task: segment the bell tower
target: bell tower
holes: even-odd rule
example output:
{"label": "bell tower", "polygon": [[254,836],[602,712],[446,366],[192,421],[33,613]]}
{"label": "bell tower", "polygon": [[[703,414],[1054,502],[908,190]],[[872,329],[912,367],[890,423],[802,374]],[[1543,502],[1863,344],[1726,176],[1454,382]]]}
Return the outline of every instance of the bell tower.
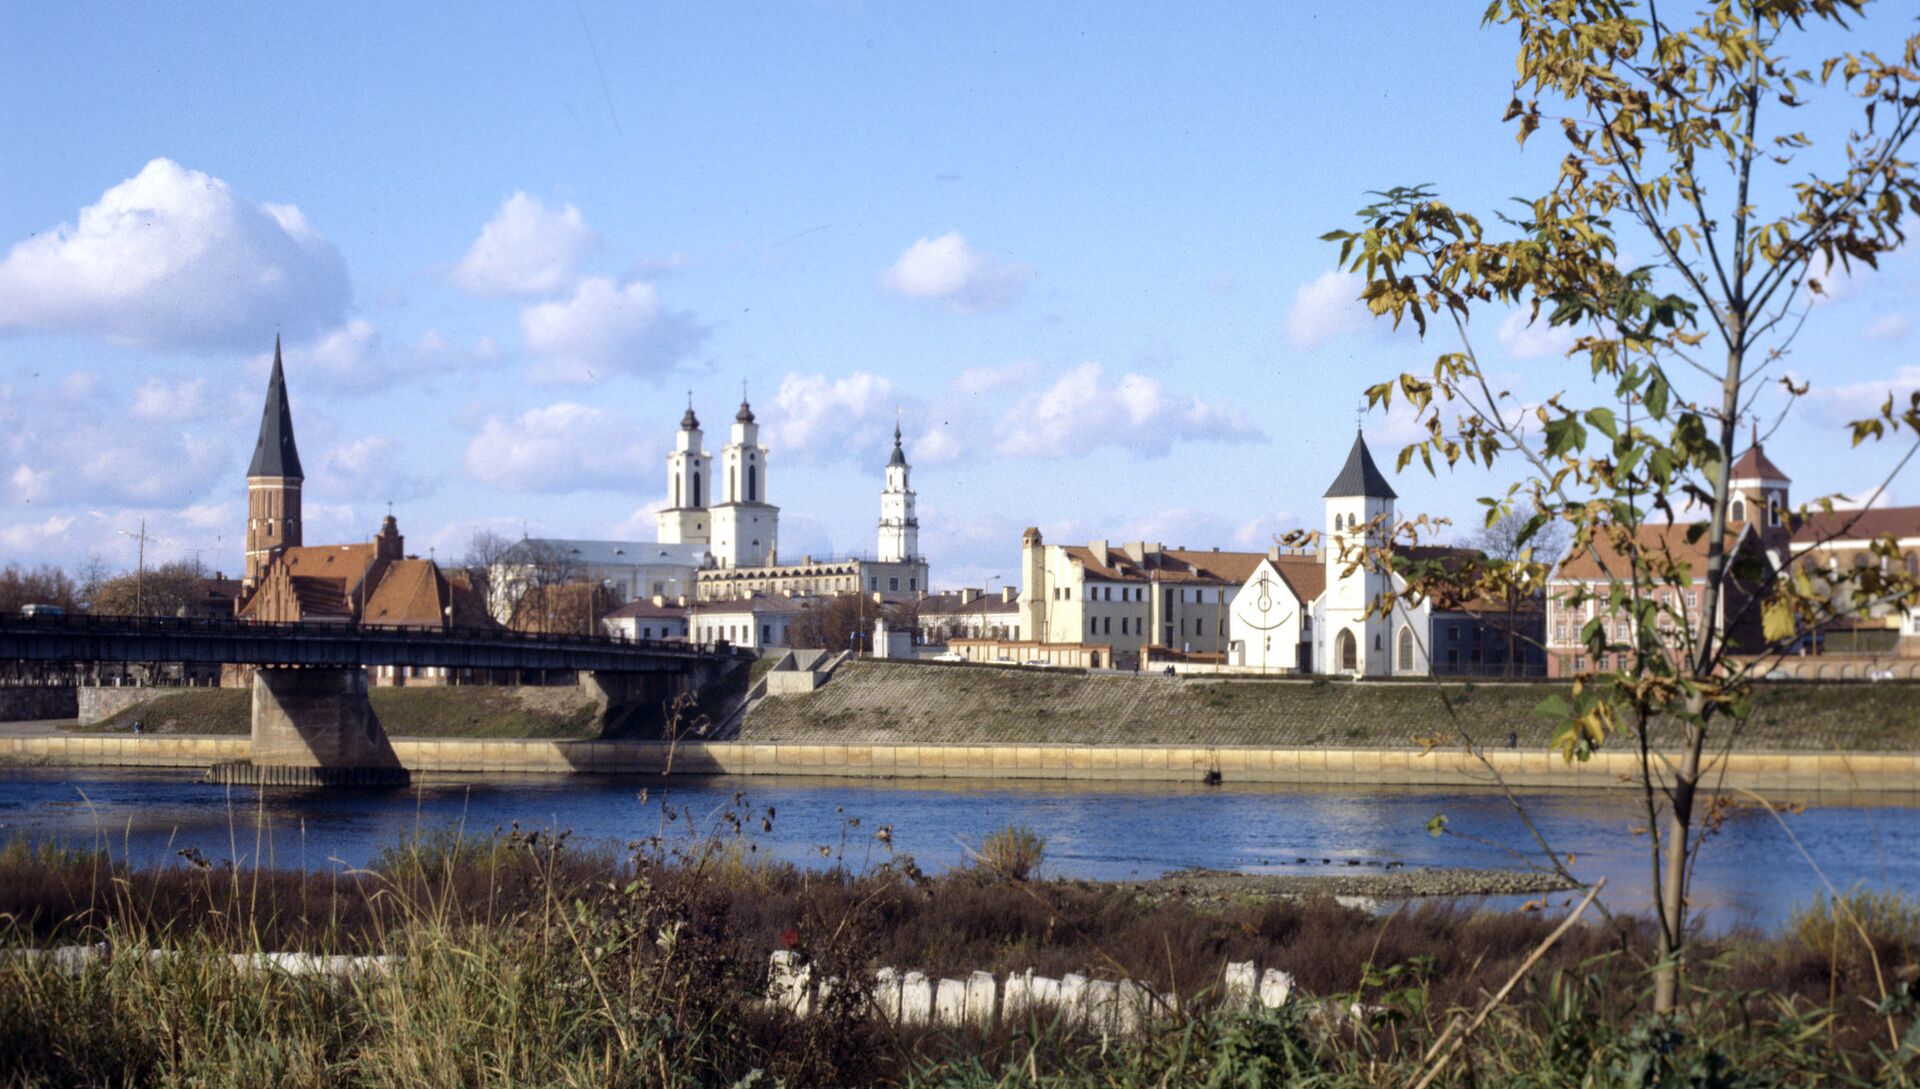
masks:
{"label": "bell tower", "polygon": [[249,589],[256,584],[274,556],[284,549],[302,545],[301,489],[304,478],[297,451],[285,383],[280,342],[276,336],[275,353],[256,448],[247,473],[248,495],[248,520],[245,545],[244,585]]}
{"label": "bell tower", "polygon": [[778,507],[768,502],[768,449],[758,441],[758,424],[743,391],[743,400],[731,426],[730,441],[722,448],[718,467],[722,500],[711,508],[711,550],[719,567],[731,568],[770,565],[777,562],[777,535]]}
{"label": "bell tower", "polygon": [[918,524],[915,509],[915,494],[911,489],[909,481],[910,467],[904,455],[900,428],[897,421],[892,452],[886,469],[885,486],[881,495],[881,515],[878,528],[877,559],[884,563],[906,562],[918,558],[917,536]]}
{"label": "bell tower", "polygon": [[1378,557],[1363,563],[1367,553],[1385,548],[1391,533],[1396,495],[1371,457],[1363,435],[1359,433],[1339,474],[1324,495],[1327,522],[1321,550],[1325,571],[1322,617],[1315,634],[1316,672],[1373,675],[1390,673],[1389,619],[1371,612],[1373,606],[1390,588],[1389,577],[1379,569]]}
{"label": "bell tower", "polygon": [[711,532],[708,506],[710,499],[706,485],[709,473],[700,423],[694,412],[689,392],[689,402],[676,435],[675,448],[668,456],[668,506],[657,514],[657,541],[661,543],[709,543]]}

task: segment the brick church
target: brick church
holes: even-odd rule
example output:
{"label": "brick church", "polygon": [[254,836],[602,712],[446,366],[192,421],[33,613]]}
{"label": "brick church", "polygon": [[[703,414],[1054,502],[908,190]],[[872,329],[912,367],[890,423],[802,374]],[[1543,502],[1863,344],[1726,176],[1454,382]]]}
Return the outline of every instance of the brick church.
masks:
{"label": "brick church", "polygon": [[302,515],[303,474],[295,438],[278,339],[257,443],[247,474],[248,500],[244,577],[233,607],[236,617],[260,622],[355,623],[387,627],[438,628],[492,626],[483,595],[465,572],[444,573],[434,561],[407,555],[395,518],[389,513],[370,542],[311,546],[304,542]]}

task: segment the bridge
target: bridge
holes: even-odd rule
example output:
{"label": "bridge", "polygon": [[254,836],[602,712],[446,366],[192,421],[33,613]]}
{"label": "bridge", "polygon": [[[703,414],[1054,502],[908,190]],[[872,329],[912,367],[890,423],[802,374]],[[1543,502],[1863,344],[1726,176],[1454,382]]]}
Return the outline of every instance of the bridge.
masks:
{"label": "bridge", "polygon": [[606,637],[480,629],[427,630],[342,623],[285,623],[119,616],[0,616],[0,660],[44,662],[169,662],[252,665],[252,758],[247,766],[215,769],[227,781],[324,785],[405,783],[407,777],[367,699],[366,666],[576,672],[605,704],[663,701],[706,684],[755,656],[749,649],[671,641],[625,641]]}

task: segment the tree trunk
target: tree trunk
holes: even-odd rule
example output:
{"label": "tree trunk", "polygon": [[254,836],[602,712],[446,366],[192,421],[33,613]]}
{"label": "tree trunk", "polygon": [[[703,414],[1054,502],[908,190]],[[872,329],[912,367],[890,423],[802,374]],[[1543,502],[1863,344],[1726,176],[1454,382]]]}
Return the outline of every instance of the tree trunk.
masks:
{"label": "tree trunk", "polygon": [[1667,1015],[1677,1009],[1686,950],[1688,868],[1692,811],[1698,787],[1705,734],[1700,725],[1688,723],[1686,744],[1670,790],[1667,827],[1661,848],[1665,856],[1659,897],[1665,924],[1660,930],[1658,948],[1660,963],[1655,970],[1654,1012]]}

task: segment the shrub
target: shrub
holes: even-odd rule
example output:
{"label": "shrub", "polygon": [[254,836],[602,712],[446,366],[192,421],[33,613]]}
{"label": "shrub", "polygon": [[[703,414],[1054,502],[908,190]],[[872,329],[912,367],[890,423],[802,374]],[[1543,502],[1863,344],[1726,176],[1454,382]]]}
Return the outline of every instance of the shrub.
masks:
{"label": "shrub", "polygon": [[1875,891],[1856,887],[1832,899],[1823,897],[1792,915],[1788,930],[1792,940],[1807,951],[1838,962],[1861,958],[1867,952],[1861,931],[1877,959],[1897,963],[1909,961],[1920,955],[1920,899],[1899,891]]}
{"label": "shrub", "polygon": [[1022,825],[1009,825],[989,835],[982,844],[976,864],[1006,878],[1016,881],[1025,881],[1038,870],[1044,855],[1045,839],[1029,827]]}

